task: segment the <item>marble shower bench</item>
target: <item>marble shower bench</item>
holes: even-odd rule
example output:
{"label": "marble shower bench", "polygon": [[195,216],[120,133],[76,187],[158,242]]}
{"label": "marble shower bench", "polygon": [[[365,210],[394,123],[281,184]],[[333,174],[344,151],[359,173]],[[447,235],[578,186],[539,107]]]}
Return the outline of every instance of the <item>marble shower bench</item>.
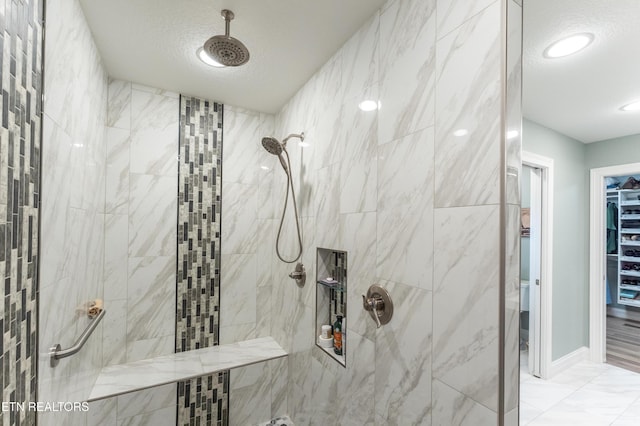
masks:
{"label": "marble shower bench", "polygon": [[94,401],[157,386],[180,381],[231,369],[287,356],[283,348],[271,337],[265,337],[235,343],[222,345],[147,359],[129,363],[109,366],[102,369],[87,401]]}

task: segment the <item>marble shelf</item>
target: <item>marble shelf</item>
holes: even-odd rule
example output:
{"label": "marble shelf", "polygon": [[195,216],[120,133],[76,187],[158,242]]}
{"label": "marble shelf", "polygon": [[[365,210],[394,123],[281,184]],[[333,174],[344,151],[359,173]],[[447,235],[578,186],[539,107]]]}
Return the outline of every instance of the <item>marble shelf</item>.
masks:
{"label": "marble shelf", "polygon": [[90,395],[87,401],[94,401],[157,386],[210,374],[225,370],[231,369],[287,356],[283,348],[271,337],[266,337],[239,342],[152,358],[129,363],[110,366],[103,368],[98,377]]}

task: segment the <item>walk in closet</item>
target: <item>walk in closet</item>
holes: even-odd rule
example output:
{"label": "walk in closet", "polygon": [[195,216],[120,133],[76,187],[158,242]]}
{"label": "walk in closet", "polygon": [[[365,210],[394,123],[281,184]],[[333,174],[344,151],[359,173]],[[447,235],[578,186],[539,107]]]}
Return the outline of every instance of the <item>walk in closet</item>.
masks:
{"label": "walk in closet", "polygon": [[608,363],[636,372],[640,372],[640,181],[636,180],[640,175],[634,176],[620,176],[608,178],[606,213],[607,286],[606,359]]}
{"label": "walk in closet", "polygon": [[630,306],[640,307],[640,189],[619,190],[618,193],[618,295],[617,303]]}

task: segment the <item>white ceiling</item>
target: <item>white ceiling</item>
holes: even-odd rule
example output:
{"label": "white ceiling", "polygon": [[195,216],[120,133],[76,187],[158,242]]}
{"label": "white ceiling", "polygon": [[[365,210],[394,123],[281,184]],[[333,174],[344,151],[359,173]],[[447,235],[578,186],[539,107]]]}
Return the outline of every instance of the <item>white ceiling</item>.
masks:
{"label": "white ceiling", "polygon": [[[382,6],[384,0],[110,0],[80,0],[86,17],[107,70],[110,76],[181,93],[206,97],[228,104],[265,112],[276,112],[349,38],[360,27]],[[202,63],[196,57],[196,49],[213,35],[224,34],[224,21],[219,13],[224,7],[235,12],[235,18],[231,23],[231,35],[244,43],[250,51],[251,60],[243,66],[235,68],[213,68]]]}
{"label": "white ceiling", "polygon": [[[640,99],[640,0],[524,0],[523,74],[523,109],[525,117],[583,142],[588,143],[627,135],[640,133],[640,112],[623,112],[618,109],[625,104]],[[549,44],[566,36],[582,32],[592,32],[596,39],[587,49],[565,58],[544,59],[542,53]]]}

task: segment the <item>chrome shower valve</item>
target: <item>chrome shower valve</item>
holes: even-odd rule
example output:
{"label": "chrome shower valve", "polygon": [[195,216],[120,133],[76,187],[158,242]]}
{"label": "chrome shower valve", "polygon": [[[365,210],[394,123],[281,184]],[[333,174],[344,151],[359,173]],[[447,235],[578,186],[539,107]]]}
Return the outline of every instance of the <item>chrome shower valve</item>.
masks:
{"label": "chrome shower valve", "polygon": [[362,294],[363,302],[363,308],[368,311],[376,322],[378,328],[390,321],[393,315],[393,303],[389,294],[386,290],[378,285],[372,285],[369,289],[366,296]]}

